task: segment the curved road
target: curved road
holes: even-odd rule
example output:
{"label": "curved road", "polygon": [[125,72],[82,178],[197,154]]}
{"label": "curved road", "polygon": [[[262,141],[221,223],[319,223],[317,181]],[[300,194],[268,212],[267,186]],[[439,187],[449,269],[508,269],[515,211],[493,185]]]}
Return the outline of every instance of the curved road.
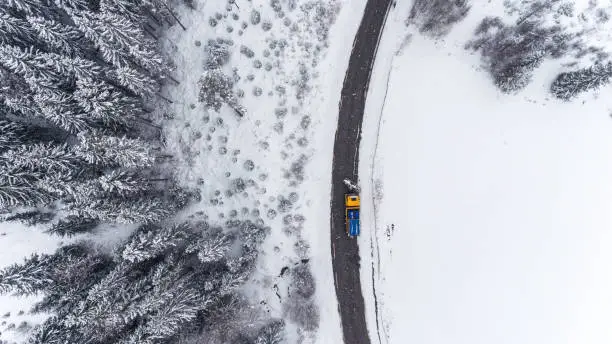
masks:
{"label": "curved road", "polygon": [[[359,275],[360,258],[356,239],[348,239],[345,231],[344,206],[344,194],[346,190],[342,179],[349,178],[354,181],[358,181],[358,165],[360,134],[368,86],[381,32],[393,0],[368,0],[361,23],[355,38],[344,82],[340,100],[338,125],[335,138],[332,178],[331,219],[331,238],[332,262],[335,279],[335,285],[342,325],[344,344],[370,344],[365,317],[364,304]],[[371,229],[362,227],[362,233]]]}

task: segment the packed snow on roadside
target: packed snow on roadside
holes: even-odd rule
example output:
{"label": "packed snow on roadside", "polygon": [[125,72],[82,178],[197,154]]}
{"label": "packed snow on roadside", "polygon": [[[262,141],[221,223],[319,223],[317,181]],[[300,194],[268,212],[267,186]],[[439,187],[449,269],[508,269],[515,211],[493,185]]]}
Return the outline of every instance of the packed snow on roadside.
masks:
{"label": "packed snow on roadside", "polygon": [[[612,341],[612,276],[610,269],[612,238],[612,185],[609,180],[612,173],[612,131],[610,86],[584,93],[568,103],[554,98],[549,91],[551,83],[566,67],[556,60],[546,60],[533,71],[532,80],[524,89],[507,94],[497,90],[479,55],[464,48],[484,16],[505,16],[502,1],[474,2],[466,18],[455,25],[446,36],[433,40],[404,25],[412,2],[399,3],[391,14],[382,37],[368,97],[361,149],[360,168],[364,229],[359,241],[362,259],[362,278],[369,330],[374,343],[608,343]],[[596,40],[606,32],[594,30]]]}

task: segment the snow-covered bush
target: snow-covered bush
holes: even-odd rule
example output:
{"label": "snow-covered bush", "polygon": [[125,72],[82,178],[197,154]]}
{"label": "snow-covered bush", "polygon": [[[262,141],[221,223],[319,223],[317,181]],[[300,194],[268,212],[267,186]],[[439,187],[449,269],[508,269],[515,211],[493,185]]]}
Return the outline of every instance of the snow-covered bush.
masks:
{"label": "snow-covered bush", "polygon": [[310,298],[314,295],[315,291],[315,283],[314,278],[307,264],[300,264],[291,270],[291,290],[296,293],[305,298]]}
{"label": "snow-covered bush", "polygon": [[319,325],[320,317],[319,311],[313,300],[303,298],[298,293],[290,296],[283,306],[284,313],[290,321],[294,323],[302,329],[310,331],[313,331],[317,329]]}
{"label": "snow-covered bush", "polygon": [[218,39],[216,40],[208,40],[205,50],[206,54],[205,67],[208,69],[214,69],[219,68],[225,65],[229,62],[231,55],[230,47],[234,44],[231,40]]}
{"label": "snow-covered bush", "polygon": [[417,26],[421,33],[434,37],[439,37],[448,33],[453,25],[464,18],[470,10],[469,0],[416,0],[413,4],[408,18],[405,24]]}
{"label": "snow-covered bush", "polygon": [[198,81],[198,85],[200,89],[199,94],[199,101],[205,104],[205,106],[218,112],[224,103],[231,107],[241,116],[245,114],[245,110],[238,102],[233,90],[234,80],[220,69],[214,69],[206,70]]}

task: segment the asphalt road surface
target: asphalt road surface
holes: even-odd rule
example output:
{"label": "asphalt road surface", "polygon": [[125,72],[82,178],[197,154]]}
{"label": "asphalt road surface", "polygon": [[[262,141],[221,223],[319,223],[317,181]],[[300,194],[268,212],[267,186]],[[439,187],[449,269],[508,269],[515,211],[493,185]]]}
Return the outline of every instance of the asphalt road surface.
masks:
{"label": "asphalt road surface", "polygon": [[[347,190],[343,182],[345,177],[358,182],[358,156],[361,127],[369,81],[376,54],[379,38],[393,0],[368,0],[361,23],[355,38],[345,78],[340,100],[338,125],[335,138],[332,174],[331,227],[332,264],[335,277],[335,286],[345,344],[370,344],[365,317],[364,304],[359,275],[360,258],[356,239],[348,238],[345,230],[344,207],[344,195]],[[364,234],[373,229],[362,227],[360,231]]]}

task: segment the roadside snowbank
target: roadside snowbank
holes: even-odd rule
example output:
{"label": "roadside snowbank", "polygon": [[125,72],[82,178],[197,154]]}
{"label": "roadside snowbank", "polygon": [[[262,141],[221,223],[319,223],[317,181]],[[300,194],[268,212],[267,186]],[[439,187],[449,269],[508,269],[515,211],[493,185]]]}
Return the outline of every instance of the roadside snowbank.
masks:
{"label": "roadside snowbank", "polygon": [[[538,70],[530,87],[515,95],[504,95],[497,91],[486,73],[480,70],[478,56],[471,55],[462,48],[483,15],[501,14],[495,4],[480,4],[442,40],[432,41],[415,33],[399,54],[394,54],[404,41],[406,31],[400,18],[408,13],[410,4],[400,5],[385,29],[372,79],[364,124],[360,169],[363,205],[364,234],[359,240],[362,257],[362,279],[369,317],[368,324],[373,342],[377,342],[377,319],[382,343],[609,343],[612,339],[609,321],[612,317],[612,275],[607,263],[612,259],[611,247],[612,165],[612,122],[609,117],[612,99],[591,94],[571,103],[556,102],[546,91],[560,67],[552,62]],[[603,95],[612,90],[609,86],[598,93]],[[377,299],[372,296],[371,287],[375,286]],[[378,301],[378,319],[374,316]]]}

